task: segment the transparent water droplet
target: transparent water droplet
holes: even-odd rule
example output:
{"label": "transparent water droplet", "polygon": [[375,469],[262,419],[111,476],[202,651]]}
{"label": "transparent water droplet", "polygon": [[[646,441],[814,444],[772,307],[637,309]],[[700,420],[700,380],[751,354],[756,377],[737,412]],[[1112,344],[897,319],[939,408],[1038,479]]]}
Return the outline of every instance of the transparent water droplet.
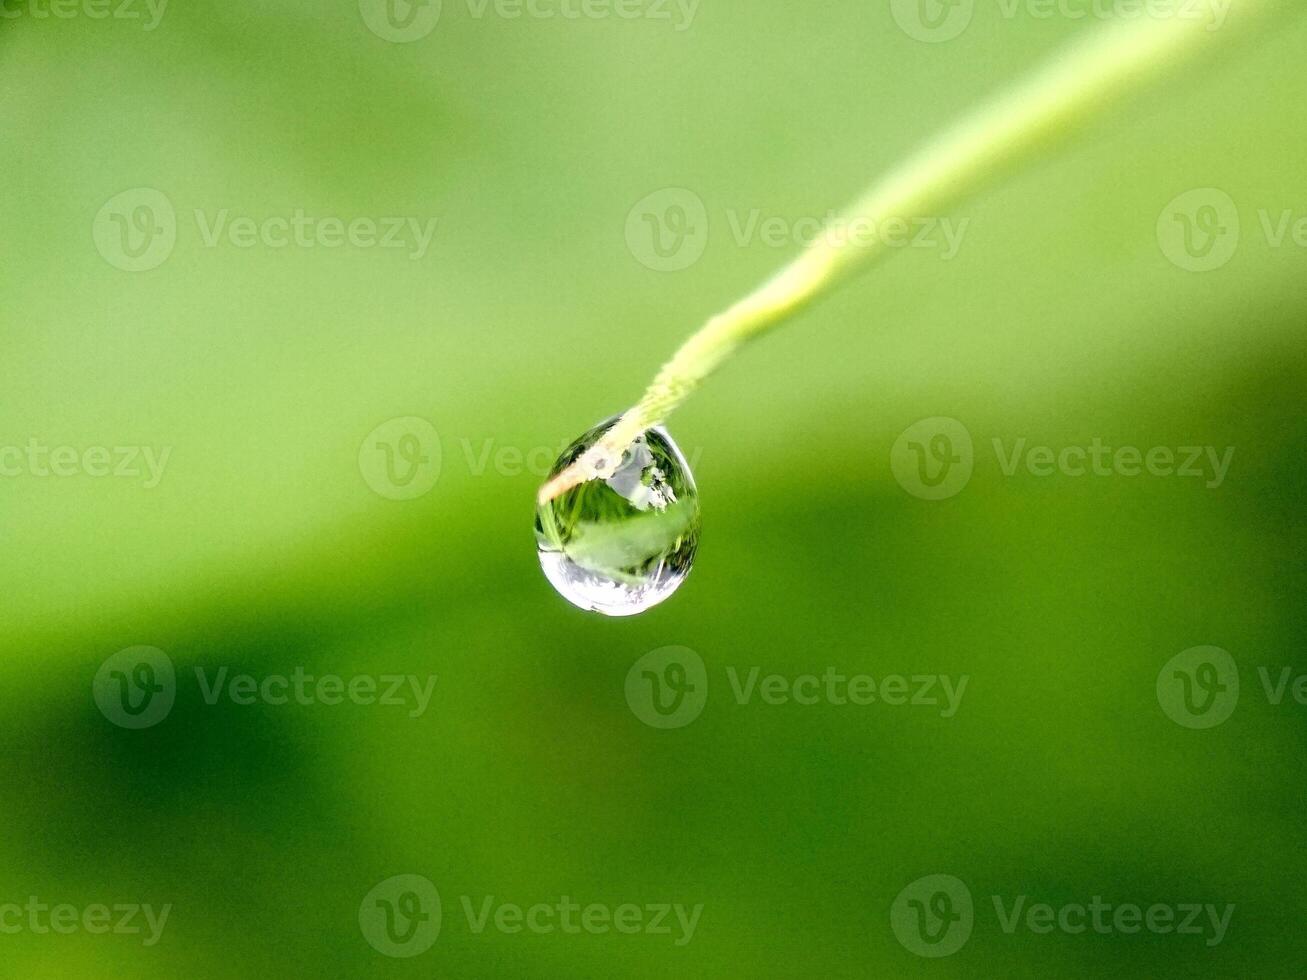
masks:
{"label": "transparent water droplet", "polygon": [[[586,481],[536,509],[535,529],[539,558],[546,577],[561,595],[576,606],[611,616],[635,615],[667,599],[687,577],[695,555],[700,531],[700,509],[695,482],[681,451],[661,426],[647,430],[631,445],[610,477]],[[585,433],[562,453],[549,475],[551,479],[586,452],[617,421],[615,416]]]}

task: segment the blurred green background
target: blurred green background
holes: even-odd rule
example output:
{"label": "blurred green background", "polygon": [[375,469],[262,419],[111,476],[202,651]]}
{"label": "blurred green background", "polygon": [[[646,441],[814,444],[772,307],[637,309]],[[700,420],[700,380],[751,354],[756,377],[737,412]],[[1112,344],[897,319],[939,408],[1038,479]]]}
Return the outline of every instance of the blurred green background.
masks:
{"label": "blurred green background", "polygon": [[[387,41],[385,23],[426,27],[433,8],[289,4],[191,3],[98,20],[84,3],[62,19],[10,0],[0,31],[3,303],[2,504],[0,903],[172,905],[157,944],[140,935],[38,932],[15,912],[0,929],[0,975],[20,977],[1298,976],[1304,953],[1306,706],[1266,695],[1259,671],[1304,670],[1304,245],[1265,231],[1307,216],[1306,20],[1291,15],[1145,92],[1066,148],[948,215],[969,222],[955,257],[910,247],[734,361],[671,421],[696,470],[706,521],[697,568],[674,599],[621,622],[579,612],[550,590],[533,555],[531,500],[544,461],[592,423],[626,406],[682,337],[794,254],[734,230],[751,217],[822,218],[951,119],[1096,23],[979,3],[965,32],[931,44],[901,28],[890,3],[730,3],[635,8],[642,16],[512,17],[454,0],[412,41]],[[1035,903],[1234,904],[1225,936],[1004,930],[991,897]],[[739,702],[728,674],[822,674],[968,677],[956,714],[926,705]],[[475,930],[462,907],[469,902],[703,905],[694,935]],[[1226,478],[1005,473],[998,456],[1026,446],[1235,447]],[[427,707],[209,700],[195,670],[233,675],[437,676]],[[215,220],[291,218],[437,220],[428,249],[206,241]],[[930,874],[955,875],[975,899],[972,935],[952,956],[923,959],[895,936],[890,908],[906,887]],[[1180,651],[1209,644],[1230,652],[1241,680],[1237,708],[1215,728],[1179,723],[1158,699],[1158,674]],[[707,703],[684,728],[653,728],[623,693],[633,663],[667,645],[690,647],[706,664]],[[91,695],[106,658],[139,644],[163,650],[176,668],[175,705],[149,728],[125,729]],[[954,418],[974,440],[971,480],[947,500],[922,499],[891,468],[895,440],[919,419]],[[444,914],[434,946],[404,959],[360,921],[360,905],[394,875],[420,875],[438,887]],[[707,219],[681,270],[659,271],[631,209],[669,186],[693,197],[655,198],[654,218],[697,198]],[[412,416],[430,423],[413,497],[381,468],[378,426]],[[1219,190],[1190,216],[1229,261],[1195,272],[1164,233],[1173,200],[1197,187]],[[89,447],[171,449],[158,481],[85,472]],[[28,461],[31,442],[78,451],[59,477]],[[141,211],[140,187],[163,194],[172,210]]]}

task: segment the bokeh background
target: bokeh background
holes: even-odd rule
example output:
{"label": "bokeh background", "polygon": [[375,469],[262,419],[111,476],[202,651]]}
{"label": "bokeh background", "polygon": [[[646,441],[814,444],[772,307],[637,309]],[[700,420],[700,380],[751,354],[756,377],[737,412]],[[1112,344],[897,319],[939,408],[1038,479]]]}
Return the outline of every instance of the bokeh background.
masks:
{"label": "bokeh background", "polygon": [[[1058,152],[947,215],[970,223],[955,257],[909,247],[736,359],[674,418],[671,429],[695,464],[706,520],[697,568],[677,596],[644,616],[618,622],[579,612],[550,591],[533,554],[531,499],[544,460],[588,426],[628,404],[684,335],[795,252],[734,230],[751,217],[823,218],[956,115],[1097,23],[979,1],[964,32],[931,44],[903,29],[889,2],[721,3],[552,20],[447,0],[434,27],[409,41],[387,40],[383,8],[349,2],[182,3],[99,20],[92,2],[59,19],[12,0],[0,29],[2,405],[0,519],[8,559],[0,565],[0,903],[172,904],[163,936],[0,933],[0,974],[18,977],[607,976],[1296,976],[1304,953],[1307,707],[1262,685],[1304,671],[1304,240],[1267,233],[1306,216],[1307,21],[1290,12],[1115,110]],[[1191,935],[1004,931],[991,896],[1031,902],[1235,905],[1222,942]],[[470,901],[703,904],[694,936],[474,931],[462,909]],[[727,670],[796,677],[830,668],[846,674],[968,677],[956,714],[927,706],[739,703]],[[207,702],[195,673],[438,676],[429,707]],[[993,443],[1235,448],[1226,478],[1004,473]],[[216,219],[293,217],[438,219],[427,250],[205,240]],[[895,936],[890,908],[905,887],[933,873],[956,876],[975,899],[971,938],[949,957],[922,958]],[[633,663],[666,645],[690,647],[705,663],[708,695],[698,718],[676,730],[648,726],[623,693]],[[420,875],[438,887],[444,914],[435,945],[410,959],[386,955],[359,924],[363,899],[393,875]],[[149,728],[122,728],[92,697],[97,670],[117,651],[144,644],[176,665],[175,704]],[[952,418],[973,440],[971,479],[948,499],[928,500],[894,477],[893,446],[912,424]],[[1241,683],[1237,706],[1220,725],[1196,729],[1158,698],[1159,671],[1197,645],[1228,650]],[[161,478],[40,474],[25,452],[40,446],[169,448]],[[688,190],[706,216],[666,272],[638,231],[647,212],[672,236],[676,197],[631,210],[666,187]],[[417,489],[388,486],[379,438],[405,459],[404,418],[420,418]],[[1172,202],[1193,189],[1214,189],[1189,214],[1225,264],[1202,245],[1177,259]],[[432,8],[395,8],[392,23],[421,29]],[[166,197],[167,209],[141,213],[140,187]]]}

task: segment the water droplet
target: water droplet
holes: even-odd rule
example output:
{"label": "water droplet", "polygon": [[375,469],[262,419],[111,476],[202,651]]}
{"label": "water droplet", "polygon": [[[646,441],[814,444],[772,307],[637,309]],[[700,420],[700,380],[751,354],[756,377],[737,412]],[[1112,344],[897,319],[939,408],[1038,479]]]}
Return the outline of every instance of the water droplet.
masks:
{"label": "water droplet", "polygon": [[[630,616],[644,611],[669,597],[688,576],[696,551],[700,529],[700,507],[692,474],[680,450],[662,427],[648,429],[631,445],[610,477],[586,481],[537,508],[535,526],[539,558],[546,577],[561,595],[576,606],[611,616]],[[550,472],[551,479],[587,451],[617,421],[614,417],[589,430],[563,452]]]}

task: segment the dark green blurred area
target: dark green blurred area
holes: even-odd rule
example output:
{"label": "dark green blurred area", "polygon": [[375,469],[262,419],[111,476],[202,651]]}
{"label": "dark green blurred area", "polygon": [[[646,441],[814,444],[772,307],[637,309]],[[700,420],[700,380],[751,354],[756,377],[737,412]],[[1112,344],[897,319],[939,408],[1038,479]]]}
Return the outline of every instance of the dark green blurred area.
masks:
{"label": "dark green blurred area", "polygon": [[[956,210],[971,223],[955,258],[909,248],[732,362],[668,426],[693,461],[705,515],[697,567],[679,594],[643,617],[615,622],[573,610],[540,576],[530,526],[537,475],[512,459],[556,449],[629,402],[685,334],[794,254],[732,235],[731,216],[824,217],[956,115],[1094,25],[1066,18],[1004,17],[981,0],[968,31],[946,43],[921,43],[898,28],[888,3],[701,3],[688,30],[652,18],[508,19],[448,0],[434,31],[413,43],[389,43],[367,28],[357,4],[170,4],[155,31],[129,19],[15,17],[0,24],[3,324],[0,445],[172,447],[160,481],[21,473],[0,479],[3,605],[0,902],[172,904],[162,937],[0,931],[0,975],[20,977],[469,976],[1292,977],[1304,958],[1307,706],[1267,699],[1257,669],[1304,671],[1305,248],[1267,236],[1259,215],[1307,217],[1306,20],[1289,15],[1117,110],[1065,150]],[[1004,932],[989,896],[1049,903],[1234,904],[1230,930],[1216,946],[1190,935]],[[429,250],[207,246],[195,215],[288,216],[298,208],[314,216],[438,218]],[[670,936],[473,931],[460,902],[703,903],[692,942]],[[968,676],[957,714],[914,706],[737,703],[728,676],[779,673]],[[194,670],[233,674],[438,675],[430,707],[206,702]],[[1235,447],[1226,479],[1003,474],[992,442],[1038,446]],[[939,872],[965,881],[977,903],[972,937],[951,957],[921,959],[895,938],[889,909],[906,885]],[[157,726],[119,728],[96,706],[91,686],[106,657],[136,644],[162,648],[177,667],[176,706]],[[105,202],[141,186],[160,190],[177,210],[176,248],[156,269],[129,273],[104,260],[91,231]],[[380,881],[419,874],[439,887],[444,921],[434,946],[409,960],[382,955],[362,934],[358,907]],[[1209,644],[1230,651],[1242,686],[1230,720],[1204,731],[1176,723],[1158,704],[1158,672],[1182,650]],[[633,205],[667,186],[693,190],[710,219],[703,258],[677,273],[649,269],[623,235]],[[895,481],[890,449],[913,422],[958,419],[976,442],[973,477],[955,497],[923,501]],[[1196,273],[1167,260],[1156,229],[1170,202],[1193,188],[1218,188],[1238,205],[1240,245],[1224,267]],[[679,730],[645,725],[623,695],[628,670],[650,650],[689,646],[708,667],[703,715]],[[360,468],[360,446],[389,418],[425,418],[439,435],[440,479],[415,500],[385,499]]]}

